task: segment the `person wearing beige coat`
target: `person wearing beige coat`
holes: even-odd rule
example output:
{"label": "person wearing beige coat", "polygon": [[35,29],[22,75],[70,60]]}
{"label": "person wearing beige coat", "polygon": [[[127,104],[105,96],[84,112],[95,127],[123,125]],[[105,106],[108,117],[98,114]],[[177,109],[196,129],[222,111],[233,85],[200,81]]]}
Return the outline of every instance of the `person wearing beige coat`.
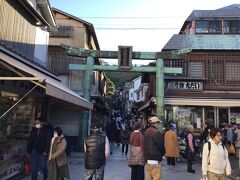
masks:
{"label": "person wearing beige coat", "polygon": [[[69,180],[69,171],[68,167],[66,154],[65,150],[67,146],[67,143],[63,134],[62,135],[62,130],[60,127],[56,127],[54,130],[54,136],[52,139],[50,148],[49,161],[54,161],[51,164],[52,167],[48,166],[49,172],[49,177],[51,177],[51,180],[59,179],[63,180],[64,178],[68,178]],[[54,166],[56,167],[53,167]]]}
{"label": "person wearing beige coat", "polygon": [[165,157],[167,157],[167,165],[168,163],[169,167],[171,167],[175,165],[175,158],[178,157],[179,157],[179,149],[177,140],[177,136],[175,132],[172,130],[172,126],[170,125],[167,129],[166,127],[166,131],[164,135],[164,141],[165,151],[166,149]]}

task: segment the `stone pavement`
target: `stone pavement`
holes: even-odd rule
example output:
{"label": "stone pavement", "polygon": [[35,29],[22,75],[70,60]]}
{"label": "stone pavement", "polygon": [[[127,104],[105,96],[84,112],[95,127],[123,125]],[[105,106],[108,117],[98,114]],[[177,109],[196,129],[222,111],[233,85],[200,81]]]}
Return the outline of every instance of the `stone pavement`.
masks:
{"label": "stone pavement", "polygon": [[[110,157],[106,164],[104,180],[130,180],[131,169],[128,167],[127,162],[127,157],[121,153],[120,148],[121,147],[115,147],[114,152]],[[186,162],[184,159],[182,163],[177,163],[175,167],[171,170],[166,164],[166,159],[164,159],[163,162],[162,172],[163,174],[163,180],[200,180],[201,176],[201,164],[194,164],[192,168],[196,170],[196,174],[192,174],[187,172],[186,169]],[[82,153],[72,152],[71,156],[69,156],[68,161],[69,161],[70,179],[73,180],[81,180],[83,179],[84,167],[84,162],[83,155]],[[238,163],[238,162],[235,157],[231,157],[231,165],[233,160],[233,166],[237,167]],[[240,178],[232,176],[231,178],[225,178],[227,179],[240,180]],[[28,177],[27,177],[22,180],[29,180],[32,178]]]}

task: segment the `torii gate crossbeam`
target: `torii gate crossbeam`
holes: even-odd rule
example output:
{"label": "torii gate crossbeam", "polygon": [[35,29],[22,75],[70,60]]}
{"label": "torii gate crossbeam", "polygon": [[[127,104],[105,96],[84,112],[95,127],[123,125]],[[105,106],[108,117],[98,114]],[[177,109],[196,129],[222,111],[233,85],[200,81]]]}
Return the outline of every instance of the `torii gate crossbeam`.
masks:
{"label": "torii gate crossbeam", "polygon": [[[176,68],[164,67],[163,59],[180,59],[184,57],[187,53],[191,52],[191,49],[184,49],[172,51],[156,52],[131,52],[132,48],[131,46],[118,46],[121,47],[130,47],[130,52],[125,53],[123,56],[127,56],[130,60],[134,59],[141,60],[156,60],[156,67],[125,67],[121,68],[118,64],[118,66],[114,66],[94,65],[94,58],[119,59],[120,53],[119,55],[119,51],[105,51],[89,50],[80,48],[76,48],[64,45],[61,46],[66,49],[68,55],[86,58],[86,65],[82,64],[70,64],[68,69],[75,70],[85,70],[84,93],[84,98],[90,101],[91,94],[91,90],[92,74],[93,70],[106,71],[116,71],[139,72],[156,72],[156,114],[164,124],[164,73],[182,73],[182,68]],[[80,138],[83,142],[83,139],[87,134],[80,133],[84,137]],[[87,126],[83,125],[83,127],[86,131]]]}

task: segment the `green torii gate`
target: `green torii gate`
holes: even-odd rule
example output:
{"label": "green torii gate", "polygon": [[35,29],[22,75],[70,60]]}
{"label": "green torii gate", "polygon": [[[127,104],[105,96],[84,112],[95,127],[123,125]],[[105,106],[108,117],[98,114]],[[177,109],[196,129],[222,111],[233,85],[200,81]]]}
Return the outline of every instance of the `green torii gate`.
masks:
{"label": "green torii gate", "polygon": [[[85,70],[84,91],[84,98],[90,101],[91,95],[91,84],[94,70],[105,71],[109,71],[146,72],[156,72],[156,114],[164,124],[164,73],[182,73],[182,68],[176,68],[164,67],[163,59],[180,59],[184,57],[187,53],[191,52],[191,49],[184,49],[171,51],[155,52],[132,52],[132,46],[119,46],[117,51],[102,51],[92,50],[80,48],[75,48],[70,46],[62,45],[62,47],[66,49],[68,55],[86,58],[86,65],[82,64],[70,64],[68,69],[75,70]],[[89,116],[87,112],[85,112],[82,117],[83,119],[80,124],[79,137],[80,144],[83,140],[86,137],[88,128],[88,122],[87,120]],[[132,59],[143,60],[156,60],[156,67],[132,67]],[[118,59],[118,66],[102,65],[94,65],[94,58]]]}

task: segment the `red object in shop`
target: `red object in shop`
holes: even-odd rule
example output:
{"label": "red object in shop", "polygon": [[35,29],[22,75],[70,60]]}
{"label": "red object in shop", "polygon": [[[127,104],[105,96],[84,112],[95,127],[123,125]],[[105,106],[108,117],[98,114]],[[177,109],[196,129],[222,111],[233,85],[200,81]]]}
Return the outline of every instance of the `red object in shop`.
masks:
{"label": "red object in shop", "polygon": [[29,156],[27,155],[26,154],[25,161],[25,176],[29,176],[30,174],[30,168],[31,170],[30,165]]}

